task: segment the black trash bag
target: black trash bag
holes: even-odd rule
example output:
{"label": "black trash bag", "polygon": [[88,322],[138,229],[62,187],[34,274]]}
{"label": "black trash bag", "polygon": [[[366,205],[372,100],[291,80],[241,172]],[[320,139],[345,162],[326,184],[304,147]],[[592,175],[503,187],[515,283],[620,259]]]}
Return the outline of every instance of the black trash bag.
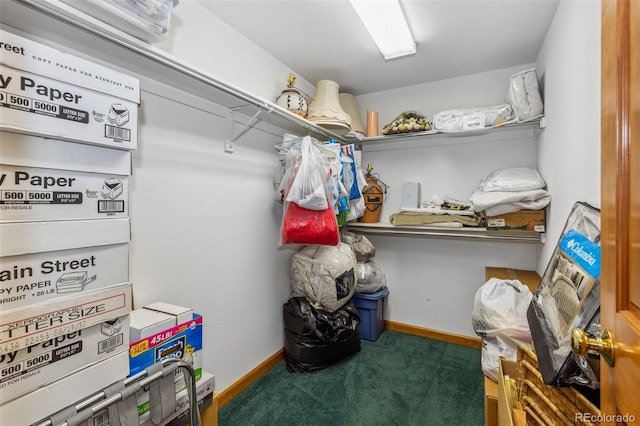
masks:
{"label": "black trash bag", "polygon": [[353,353],[360,351],[361,345],[359,329],[360,318],[352,300],[334,312],[314,308],[306,297],[294,297],[284,304],[283,309],[285,332],[285,357],[288,372],[311,372],[323,369]]}

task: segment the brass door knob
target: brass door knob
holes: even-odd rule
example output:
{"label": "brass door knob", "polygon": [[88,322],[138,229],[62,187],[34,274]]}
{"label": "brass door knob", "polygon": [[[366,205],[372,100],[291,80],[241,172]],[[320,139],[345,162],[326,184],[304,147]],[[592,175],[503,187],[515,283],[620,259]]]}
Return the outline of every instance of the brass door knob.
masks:
{"label": "brass door knob", "polygon": [[584,330],[577,328],[573,328],[571,336],[571,342],[572,350],[576,355],[585,356],[589,350],[596,351],[602,356],[609,366],[613,366],[614,362],[614,345],[612,333],[607,329],[603,330],[600,337],[596,338],[592,338],[588,337]]}

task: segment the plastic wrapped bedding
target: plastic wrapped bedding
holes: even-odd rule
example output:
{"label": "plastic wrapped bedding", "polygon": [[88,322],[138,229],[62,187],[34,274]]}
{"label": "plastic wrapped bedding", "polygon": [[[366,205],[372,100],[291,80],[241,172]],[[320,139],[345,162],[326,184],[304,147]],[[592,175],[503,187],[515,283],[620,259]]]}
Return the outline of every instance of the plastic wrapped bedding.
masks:
{"label": "plastic wrapped bedding", "polygon": [[437,113],[434,117],[433,126],[435,130],[442,132],[452,132],[474,130],[499,126],[513,119],[513,111],[511,106],[506,103],[501,105],[462,109],[458,109],[448,110]]}
{"label": "plastic wrapped bedding", "polygon": [[532,167],[518,167],[497,170],[484,177],[478,187],[471,195],[469,200],[476,212],[483,212],[487,216],[495,216],[518,211],[523,209],[532,210],[542,210],[550,203],[550,193],[545,189],[546,185],[545,181],[536,169]]}
{"label": "plastic wrapped bedding", "polygon": [[374,246],[366,236],[358,234],[353,233],[349,231],[343,231],[341,234],[341,241],[351,246],[355,254],[356,258],[358,262],[365,262],[371,259],[375,256],[376,250]]}
{"label": "plastic wrapped bedding", "polygon": [[541,116],[543,112],[543,103],[541,93],[539,87],[537,75],[535,69],[530,69],[518,73],[510,77],[509,90],[509,99],[518,122],[523,122],[531,120]]}
{"label": "plastic wrapped bedding", "polygon": [[305,297],[317,307],[333,313],[350,300],[354,293],[357,279],[355,272],[357,262],[356,257],[350,245],[341,242],[336,246],[312,245],[306,246],[293,255],[291,265],[291,297]]}
{"label": "plastic wrapped bedding", "polygon": [[532,167],[515,167],[496,170],[485,177],[478,186],[478,190],[486,192],[500,191],[511,192],[535,190],[546,188],[546,183],[536,168]]}

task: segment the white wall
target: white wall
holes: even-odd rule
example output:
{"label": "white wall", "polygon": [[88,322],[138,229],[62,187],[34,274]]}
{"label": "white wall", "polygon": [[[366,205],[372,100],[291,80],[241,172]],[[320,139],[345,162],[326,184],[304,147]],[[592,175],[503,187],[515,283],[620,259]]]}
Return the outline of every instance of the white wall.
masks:
{"label": "white wall", "polygon": [[544,271],[572,206],[579,200],[600,208],[600,89],[601,85],[600,50],[601,9],[600,2],[591,0],[577,1],[564,0],[559,4],[555,17],[545,40],[537,61],[537,68],[543,81],[544,91],[546,128],[539,136],[538,148],[539,170],[546,180],[552,196],[552,201],[548,210],[547,234],[548,242],[540,251],[537,269],[540,274]]}
{"label": "white wall", "polygon": [[131,280],[134,286],[134,299],[137,307],[159,300],[192,307],[204,317],[204,368],[216,375],[217,389],[221,391],[283,347],[282,305],[288,296],[290,253],[278,250],[280,207],[273,199],[273,173],[276,162],[273,145],[282,139],[273,135],[278,129],[252,130],[237,141],[234,155],[223,152],[226,111],[219,106],[151,82],[145,82],[142,100],[144,105],[140,133],[140,148],[134,155],[134,174],[131,180]]}
{"label": "white wall", "polygon": [[[214,74],[218,79],[240,87],[245,91],[275,102],[279,94],[286,87],[288,74],[295,71],[279,61],[252,42],[241,35],[227,24],[194,0],[180,0],[179,5],[173,11],[170,23],[170,33],[167,39],[155,45],[159,49],[174,55],[193,66]],[[315,86],[296,74],[296,87],[312,95],[315,91]]]}

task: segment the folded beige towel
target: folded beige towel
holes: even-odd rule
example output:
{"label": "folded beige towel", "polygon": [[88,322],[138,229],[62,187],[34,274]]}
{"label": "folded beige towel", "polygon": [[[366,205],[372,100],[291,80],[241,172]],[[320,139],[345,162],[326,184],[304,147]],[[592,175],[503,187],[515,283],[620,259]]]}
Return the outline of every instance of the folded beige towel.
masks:
{"label": "folded beige towel", "polygon": [[408,212],[399,212],[391,215],[390,218],[390,223],[394,225],[418,225],[431,224],[445,222],[459,222],[466,226],[479,226],[480,222],[479,218],[475,216],[467,216],[448,214],[437,214]]}

